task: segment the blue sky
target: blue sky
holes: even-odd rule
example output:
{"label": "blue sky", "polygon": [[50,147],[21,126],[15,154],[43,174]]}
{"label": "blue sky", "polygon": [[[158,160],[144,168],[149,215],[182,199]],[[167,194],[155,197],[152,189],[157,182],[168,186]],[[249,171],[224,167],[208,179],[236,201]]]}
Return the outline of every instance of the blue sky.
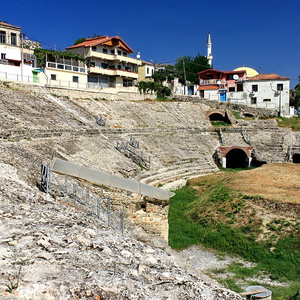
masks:
{"label": "blue sky", "polygon": [[54,48],[62,50],[73,44],[75,40],[81,37],[89,37],[95,34],[112,36],[117,35],[121,36],[135,52],[140,52],[142,59],[159,63],[174,61],[180,56],[189,55],[194,56],[199,53],[206,55],[206,46],[207,32],[211,31],[213,46],[214,68],[222,70],[231,70],[242,65],[252,67],[263,73],[276,73],[291,78],[291,88],[297,84],[300,73],[300,0],[233,0],[229,1],[209,0],[188,0],[184,1],[172,0],[133,1],[107,0],[72,1],[66,0],[11,0],[2,2],[0,12],[1,20],[22,27],[22,31],[30,38],[42,42],[43,48]]}

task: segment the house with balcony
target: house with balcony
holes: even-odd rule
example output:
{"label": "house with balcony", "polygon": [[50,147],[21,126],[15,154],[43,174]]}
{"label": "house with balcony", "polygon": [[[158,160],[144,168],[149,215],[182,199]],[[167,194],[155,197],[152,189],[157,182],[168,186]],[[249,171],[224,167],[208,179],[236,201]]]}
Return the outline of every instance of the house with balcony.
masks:
{"label": "house with balcony", "polygon": [[91,88],[100,88],[117,87],[115,88],[131,87],[135,86],[138,78],[138,66],[143,65],[140,59],[130,57],[134,52],[120,37],[116,36],[115,37],[101,36],[101,37],[88,38],[84,42],[71,46],[66,49],[68,52],[80,55],[87,59],[88,73],[88,86]]}
{"label": "house with balcony", "polygon": [[32,64],[34,60],[33,51],[24,46],[23,41],[21,38],[21,27],[11,25],[0,21],[0,78],[11,80],[16,80],[23,81],[32,82]]}
{"label": "house with balcony", "polygon": [[232,71],[222,71],[210,69],[198,73],[199,79],[199,85],[198,90],[200,98],[204,98],[210,100],[215,100],[223,102],[227,102],[247,105],[252,107],[273,109],[278,111],[279,116],[285,116],[290,115],[289,98],[290,79],[286,77],[275,74],[261,74],[250,68],[244,67],[246,68],[239,68]]}
{"label": "house with balcony", "polygon": [[81,57],[81,56],[66,52],[51,51],[51,50],[38,48],[40,49],[35,49],[35,53],[37,60],[37,68],[33,70],[34,76],[34,81],[44,85],[56,86],[60,87],[79,88],[87,89],[87,69],[85,61],[85,58]]}

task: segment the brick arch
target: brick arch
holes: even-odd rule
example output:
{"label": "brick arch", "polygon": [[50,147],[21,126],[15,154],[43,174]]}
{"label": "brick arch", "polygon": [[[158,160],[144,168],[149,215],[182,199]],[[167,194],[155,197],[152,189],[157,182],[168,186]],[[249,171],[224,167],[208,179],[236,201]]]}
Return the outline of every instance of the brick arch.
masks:
{"label": "brick arch", "polygon": [[251,146],[246,147],[236,146],[233,146],[229,147],[220,147],[220,153],[222,158],[227,156],[228,152],[234,149],[238,149],[244,151],[248,158],[250,158],[252,153],[253,147]]}
{"label": "brick arch", "polygon": [[222,115],[223,119],[224,118],[226,117],[226,113],[224,110],[223,112],[219,110],[214,110],[212,111],[208,111],[206,115],[207,115],[208,119],[212,114],[218,114]]}

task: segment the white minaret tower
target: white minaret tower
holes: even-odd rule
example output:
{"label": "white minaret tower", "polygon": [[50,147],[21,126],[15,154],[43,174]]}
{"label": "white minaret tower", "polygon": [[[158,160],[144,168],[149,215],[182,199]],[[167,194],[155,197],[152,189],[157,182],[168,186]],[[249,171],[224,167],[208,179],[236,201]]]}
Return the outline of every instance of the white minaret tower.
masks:
{"label": "white minaret tower", "polygon": [[207,44],[207,57],[209,65],[212,66],[212,58],[213,60],[212,51],[212,45],[210,32],[208,33]]}

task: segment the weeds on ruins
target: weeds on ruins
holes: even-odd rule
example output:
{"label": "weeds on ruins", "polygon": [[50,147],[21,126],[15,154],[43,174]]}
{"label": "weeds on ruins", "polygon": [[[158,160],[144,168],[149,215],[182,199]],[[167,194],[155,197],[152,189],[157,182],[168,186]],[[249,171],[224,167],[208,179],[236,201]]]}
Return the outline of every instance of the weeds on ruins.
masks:
{"label": "weeds on ruins", "polygon": [[[291,296],[296,293],[300,286],[298,281],[300,272],[300,224],[297,218],[297,212],[293,212],[290,217],[275,211],[271,212],[264,212],[266,205],[278,205],[283,208],[296,201],[293,188],[286,194],[285,201],[280,202],[274,195],[272,199],[272,191],[278,183],[269,177],[269,183],[264,182],[265,190],[255,184],[257,169],[237,172],[228,172],[220,174],[207,176],[189,181],[188,185],[176,192],[176,196],[170,199],[169,218],[169,244],[176,249],[183,249],[192,245],[197,244],[229,254],[236,255],[254,263],[253,267],[247,267],[237,264],[233,264],[221,270],[215,270],[211,272],[212,277],[218,278],[215,273],[226,272],[226,279],[219,279],[225,285],[239,293],[242,289],[241,279],[245,284],[258,284],[262,277],[268,277],[272,280],[279,281],[283,286],[273,289],[273,299],[286,299],[285,296]],[[289,183],[282,182],[281,189],[285,192]],[[248,177],[249,172],[253,173],[253,181]],[[293,164],[289,174],[293,174]],[[277,172],[275,164],[272,171]],[[245,186],[241,183],[247,178]],[[297,197],[299,204],[299,191]],[[293,180],[299,180],[298,176]],[[269,173],[262,168],[264,172]]]}

